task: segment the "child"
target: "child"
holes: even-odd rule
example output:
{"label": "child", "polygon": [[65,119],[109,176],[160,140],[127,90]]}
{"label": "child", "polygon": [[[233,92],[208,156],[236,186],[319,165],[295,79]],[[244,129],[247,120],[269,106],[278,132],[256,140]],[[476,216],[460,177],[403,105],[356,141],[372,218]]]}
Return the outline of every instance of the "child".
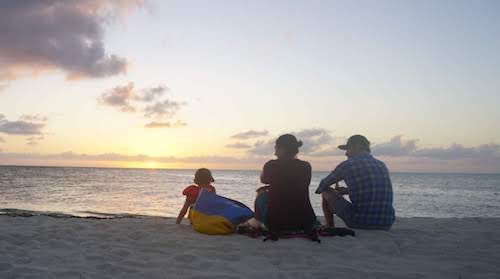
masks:
{"label": "child", "polygon": [[216,192],[215,188],[209,183],[214,182],[211,172],[205,168],[201,168],[196,171],[194,181],[195,185],[191,185],[187,187],[183,190],[182,194],[186,196],[186,199],[184,205],[180,211],[176,221],[177,224],[180,224],[187,212],[193,206],[197,199],[198,195],[202,188],[214,193]]}

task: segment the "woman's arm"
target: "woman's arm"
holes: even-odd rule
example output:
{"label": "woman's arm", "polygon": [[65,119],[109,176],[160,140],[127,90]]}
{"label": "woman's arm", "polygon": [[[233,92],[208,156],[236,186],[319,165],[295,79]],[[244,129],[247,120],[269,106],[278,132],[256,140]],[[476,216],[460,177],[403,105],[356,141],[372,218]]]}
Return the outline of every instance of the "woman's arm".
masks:
{"label": "woman's arm", "polygon": [[189,208],[190,204],[188,201],[188,198],[186,197],[185,203],[180,211],[178,216],[176,220],[176,224],[180,224],[181,223]]}
{"label": "woman's arm", "polygon": [[268,176],[269,176],[269,169],[268,171],[269,166],[269,162],[265,164],[261,173],[260,179],[262,184],[270,184],[270,180]]}

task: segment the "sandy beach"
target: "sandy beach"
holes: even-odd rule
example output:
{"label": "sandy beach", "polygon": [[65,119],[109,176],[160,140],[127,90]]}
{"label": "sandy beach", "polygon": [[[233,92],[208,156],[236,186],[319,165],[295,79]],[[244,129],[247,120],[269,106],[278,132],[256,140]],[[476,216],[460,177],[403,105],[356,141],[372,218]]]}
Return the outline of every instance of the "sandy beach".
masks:
{"label": "sandy beach", "polygon": [[175,225],[172,218],[121,218],[104,220],[75,218],[57,218],[45,216],[23,217],[0,216],[0,278],[319,278],[498,278],[500,271],[500,234],[500,218],[437,219],[431,218],[399,218],[391,231],[368,231],[356,230],[357,237],[322,237],[321,245],[304,239],[283,239],[276,242],[266,242],[241,235],[219,236],[209,236],[196,233],[187,225]]}

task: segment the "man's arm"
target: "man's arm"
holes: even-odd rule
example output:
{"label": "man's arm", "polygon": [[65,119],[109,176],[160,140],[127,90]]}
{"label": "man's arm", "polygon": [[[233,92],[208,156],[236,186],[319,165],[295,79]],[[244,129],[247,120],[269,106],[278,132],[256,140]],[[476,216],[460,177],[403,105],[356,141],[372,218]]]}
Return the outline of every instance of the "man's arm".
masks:
{"label": "man's arm", "polygon": [[332,185],[344,179],[344,168],[345,164],[344,162],[340,164],[339,164],[328,176],[322,179],[318,187],[315,192],[316,194],[320,194],[323,190]]}

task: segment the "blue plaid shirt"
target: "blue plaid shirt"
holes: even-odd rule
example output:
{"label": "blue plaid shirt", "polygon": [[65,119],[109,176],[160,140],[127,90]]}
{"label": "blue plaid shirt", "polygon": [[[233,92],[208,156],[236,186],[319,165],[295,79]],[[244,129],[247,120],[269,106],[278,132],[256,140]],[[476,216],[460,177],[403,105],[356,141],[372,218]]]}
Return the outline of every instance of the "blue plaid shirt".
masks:
{"label": "blue plaid shirt", "polygon": [[384,163],[376,159],[367,152],[363,152],[339,164],[332,173],[323,179],[320,183],[318,190],[320,192],[336,182],[344,180],[349,191],[349,196],[352,203],[353,215],[353,221],[356,225],[367,226],[391,226],[395,219],[395,211],[393,207],[393,197],[392,184],[390,179],[388,170]]}

